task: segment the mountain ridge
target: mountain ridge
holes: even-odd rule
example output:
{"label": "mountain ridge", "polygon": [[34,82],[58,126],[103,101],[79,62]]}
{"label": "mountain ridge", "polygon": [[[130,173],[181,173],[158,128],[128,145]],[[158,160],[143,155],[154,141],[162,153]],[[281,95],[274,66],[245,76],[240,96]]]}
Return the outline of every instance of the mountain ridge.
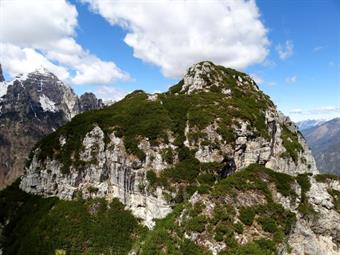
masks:
{"label": "mountain ridge", "polygon": [[294,123],[278,111],[270,98],[260,91],[253,80],[246,74],[205,61],[192,66],[184,77],[166,93],[148,94],[138,89],[117,103],[103,109],[86,112],[78,115],[65,125],[41,140],[33,149],[25,168],[25,174],[19,181],[0,193],[0,229],[3,224],[4,238],[0,240],[5,252],[13,254],[35,254],[39,253],[62,254],[142,254],[192,254],[207,255],[262,254],[266,255],[283,254],[325,254],[334,255],[340,253],[340,202],[340,182],[337,176],[319,174],[310,151],[303,137]]}

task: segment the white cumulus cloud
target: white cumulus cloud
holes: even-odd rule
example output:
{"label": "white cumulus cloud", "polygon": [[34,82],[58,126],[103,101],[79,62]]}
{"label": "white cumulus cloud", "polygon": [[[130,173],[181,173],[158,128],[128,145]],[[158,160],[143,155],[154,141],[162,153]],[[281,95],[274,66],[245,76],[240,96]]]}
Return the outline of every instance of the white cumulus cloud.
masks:
{"label": "white cumulus cloud", "polygon": [[0,10],[0,61],[4,69],[13,76],[18,73],[25,72],[29,72],[41,66],[43,66],[52,71],[62,79],[69,82],[77,84],[107,84],[119,79],[127,79],[128,75],[117,67],[113,62],[107,61],[103,61],[78,44],[75,39],[76,33],[78,13],[74,5],[70,4],[65,0],[55,0],[51,1],[41,0],[30,1],[24,0],[12,0],[10,1],[1,1]]}
{"label": "white cumulus cloud", "polygon": [[288,40],[287,40],[284,45],[279,44],[276,46],[276,50],[281,60],[285,60],[292,56],[294,51],[294,46],[292,41]]}
{"label": "white cumulus cloud", "polygon": [[104,86],[98,86],[98,87],[94,92],[98,98],[100,98],[104,100],[104,102],[111,101],[111,102],[115,102],[120,100],[125,97],[128,93],[127,91],[123,90],[113,87],[102,85]]}
{"label": "white cumulus cloud", "polygon": [[215,0],[211,1],[201,0],[194,1],[177,0],[141,1],[117,0],[113,1],[101,0],[82,0],[83,3],[88,3],[91,10],[103,16],[113,26],[118,25],[127,31],[124,42],[133,48],[133,56],[160,67],[164,75],[168,77],[180,77],[188,67],[197,61],[210,60],[223,65],[242,69],[252,64],[262,62],[268,54],[268,48],[267,30],[261,21],[259,11],[254,0]]}

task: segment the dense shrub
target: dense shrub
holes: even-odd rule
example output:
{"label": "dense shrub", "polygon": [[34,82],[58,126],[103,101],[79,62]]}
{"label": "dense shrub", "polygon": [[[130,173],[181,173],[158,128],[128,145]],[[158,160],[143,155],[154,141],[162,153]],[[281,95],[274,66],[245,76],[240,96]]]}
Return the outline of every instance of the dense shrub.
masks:
{"label": "dense shrub", "polygon": [[246,225],[252,225],[255,215],[255,209],[250,207],[242,207],[244,208],[240,208],[240,220]]}

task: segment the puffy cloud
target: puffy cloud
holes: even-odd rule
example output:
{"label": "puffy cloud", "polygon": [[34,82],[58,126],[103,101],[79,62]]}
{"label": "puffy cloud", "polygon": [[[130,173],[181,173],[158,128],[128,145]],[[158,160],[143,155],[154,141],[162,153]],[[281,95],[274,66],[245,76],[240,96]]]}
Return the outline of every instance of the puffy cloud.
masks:
{"label": "puffy cloud", "polygon": [[115,80],[119,79],[121,80],[125,80],[129,79],[129,76],[119,69],[114,63],[110,62],[104,62],[93,56],[89,56],[79,63],[75,64],[76,71],[76,75],[72,79],[73,84],[108,84]]}
{"label": "puffy cloud", "polygon": [[69,79],[69,74],[68,69],[64,67],[53,63],[42,54],[36,50],[32,48],[23,48],[7,43],[0,43],[0,52],[2,67],[7,70],[12,77],[20,73],[30,72],[42,66],[46,68],[57,75],[60,79],[65,80]]}
{"label": "puffy cloud", "polygon": [[23,0],[13,0],[9,1],[1,1],[1,11],[0,34],[0,41],[3,42],[12,43],[19,46],[26,46],[34,47],[34,45],[40,46],[43,44],[48,43],[54,40],[58,40],[63,37],[74,35],[77,22],[77,11],[74,6],[63,0],[46,1],[40,0],[31,1]]}
{"label": "puffy cloud", "polygon": [[107,84],[119,79],[127,79],[128,75],[117,67],[113,62],[103,61],[83,48],[74,39],[77,26],[77,10],[73,5],[64,0],[42,1],[13,0],[11,1],[1,1],[0,43],[1,62],[4,69],[12,75],[22,72],[29,72],[41,66],[45,67],[53,72],[65,81],[77,84]]}
{"label": "puffy cloud", "polygon": [[297,80],[297,76],[296,75],[292,75],[294,76],[287,77],[285,81],[287,82],[285,83],[291,84],[296,82]]}
{"label": "puffy cloud", "polygon": [[104,86],[99,86],[94,92],[98,98],[100,98],[104,100],[104,102],[107,101],[111,101],[113,102],[121,100],[124,97],[128,94],[128,92],[123,90],[112,87],[107,86],[103,85]]}
{"label": "puffy cloud", "polygon": [[188,67],[194,63],[203,60],[210,60],[223,65],[238,68],[244,68],[252,64],[262,62],[268,54],[268,47],[267,31],[260,19],[259,11],[254,0],[246,0],[206,1],[202,0],[194,1],[186,1],[182,0],[174,1],[169,0],[151,1],[137,1],[117,0],[113,1],[101,0],[81,0],[85,3],[88,3],[93,11],[100,14],[113,26],[118,25],[128,31],[124,41],[133,48],[134,56],[144,61],[160,67],[164,75],[170,77],[180,77]]}
{"label": "puffy cloud", "polygon": [[279,58],[282,60],[286,60],[287,59],[293,55],[294,47],[293,42],[289,40],[287,40],[284,45],[278,44],[276,48],[277,53],[279,54]]}

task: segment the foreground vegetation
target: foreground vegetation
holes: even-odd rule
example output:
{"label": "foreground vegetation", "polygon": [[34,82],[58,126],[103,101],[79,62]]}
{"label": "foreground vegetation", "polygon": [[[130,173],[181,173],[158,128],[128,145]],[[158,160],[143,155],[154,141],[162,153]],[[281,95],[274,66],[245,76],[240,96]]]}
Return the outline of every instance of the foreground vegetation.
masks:
{"label": "foreground vegetation", "polygon": [[[202,193],[198,187],[195,199],[190,200],[191,195],[183,191],[181,199],[174,202],[174,211],[164,219],[157,221],[156,227],[152,230],[148,230],[140,224],[122,204],[116,200],[109,203],[102,199],[94,199],[84,200],[80,198],[70,201],[62,201],[56,198],[43,198],[25,193],[18,188],[18,182],[0,192],[0,222],[4,227],[1,243],[5,254],[127,254],[131,249],[141,254],[211,254],[210,249],[198,240],[208,240],[215,245],[223,246],[219,254],[224,255],[238,254],[242,255],[251,254],[275,254],[282,249],[290,250],[286,238],[294,227],[296,220],[296,214],[285,209],[273,199],[275,191],[292,200],[299,198],[300,204],[298,208],[302,216],[308,218],[317,216],[306,199],[306,194],[310,187],[309,175],[303,174],[295,177],[275,172],[260,165],[254,164],[223,179],[213,180],[206,178],[209,188]],[[317,175],[316,179],[323,182],[331,181],[338,177],[327,175]],[[334,191],[330,190],[337,208],[339,204],[339,194]],[[239,239],[243,236],[248,236],[249,240],[245,244],[241,244]],[[154,185],[162,184],[155,176],[148,176],[154,180]],[[301,187],[301,193],[297,194],[294,188],[295,184]],[[217,169],[216,165],[206,165],[206,169]],[[261,235],[251,236],[251,231],[256,231]]]}
{"label": "foreground vegetation", "polygon": [[[20,255],[55,254],[56,252],[70,254],[127,254],[130,249],[138,233],[142,229],[138,222],[129,211],[124,210],[124,206],[117,200],[113,200],[110,204],[103,199],[91,199],[89,200],[77,199],[73,201],[63,201],[56,198],[43,198],[25,193],[18,188],[18,181],[16,183],[7,188],[0,193],[0,223],[5,226],[3,232],[4,238],[0,239],[4,254],[12,255]],[[9,224],[5,225],[7,221]]]}

